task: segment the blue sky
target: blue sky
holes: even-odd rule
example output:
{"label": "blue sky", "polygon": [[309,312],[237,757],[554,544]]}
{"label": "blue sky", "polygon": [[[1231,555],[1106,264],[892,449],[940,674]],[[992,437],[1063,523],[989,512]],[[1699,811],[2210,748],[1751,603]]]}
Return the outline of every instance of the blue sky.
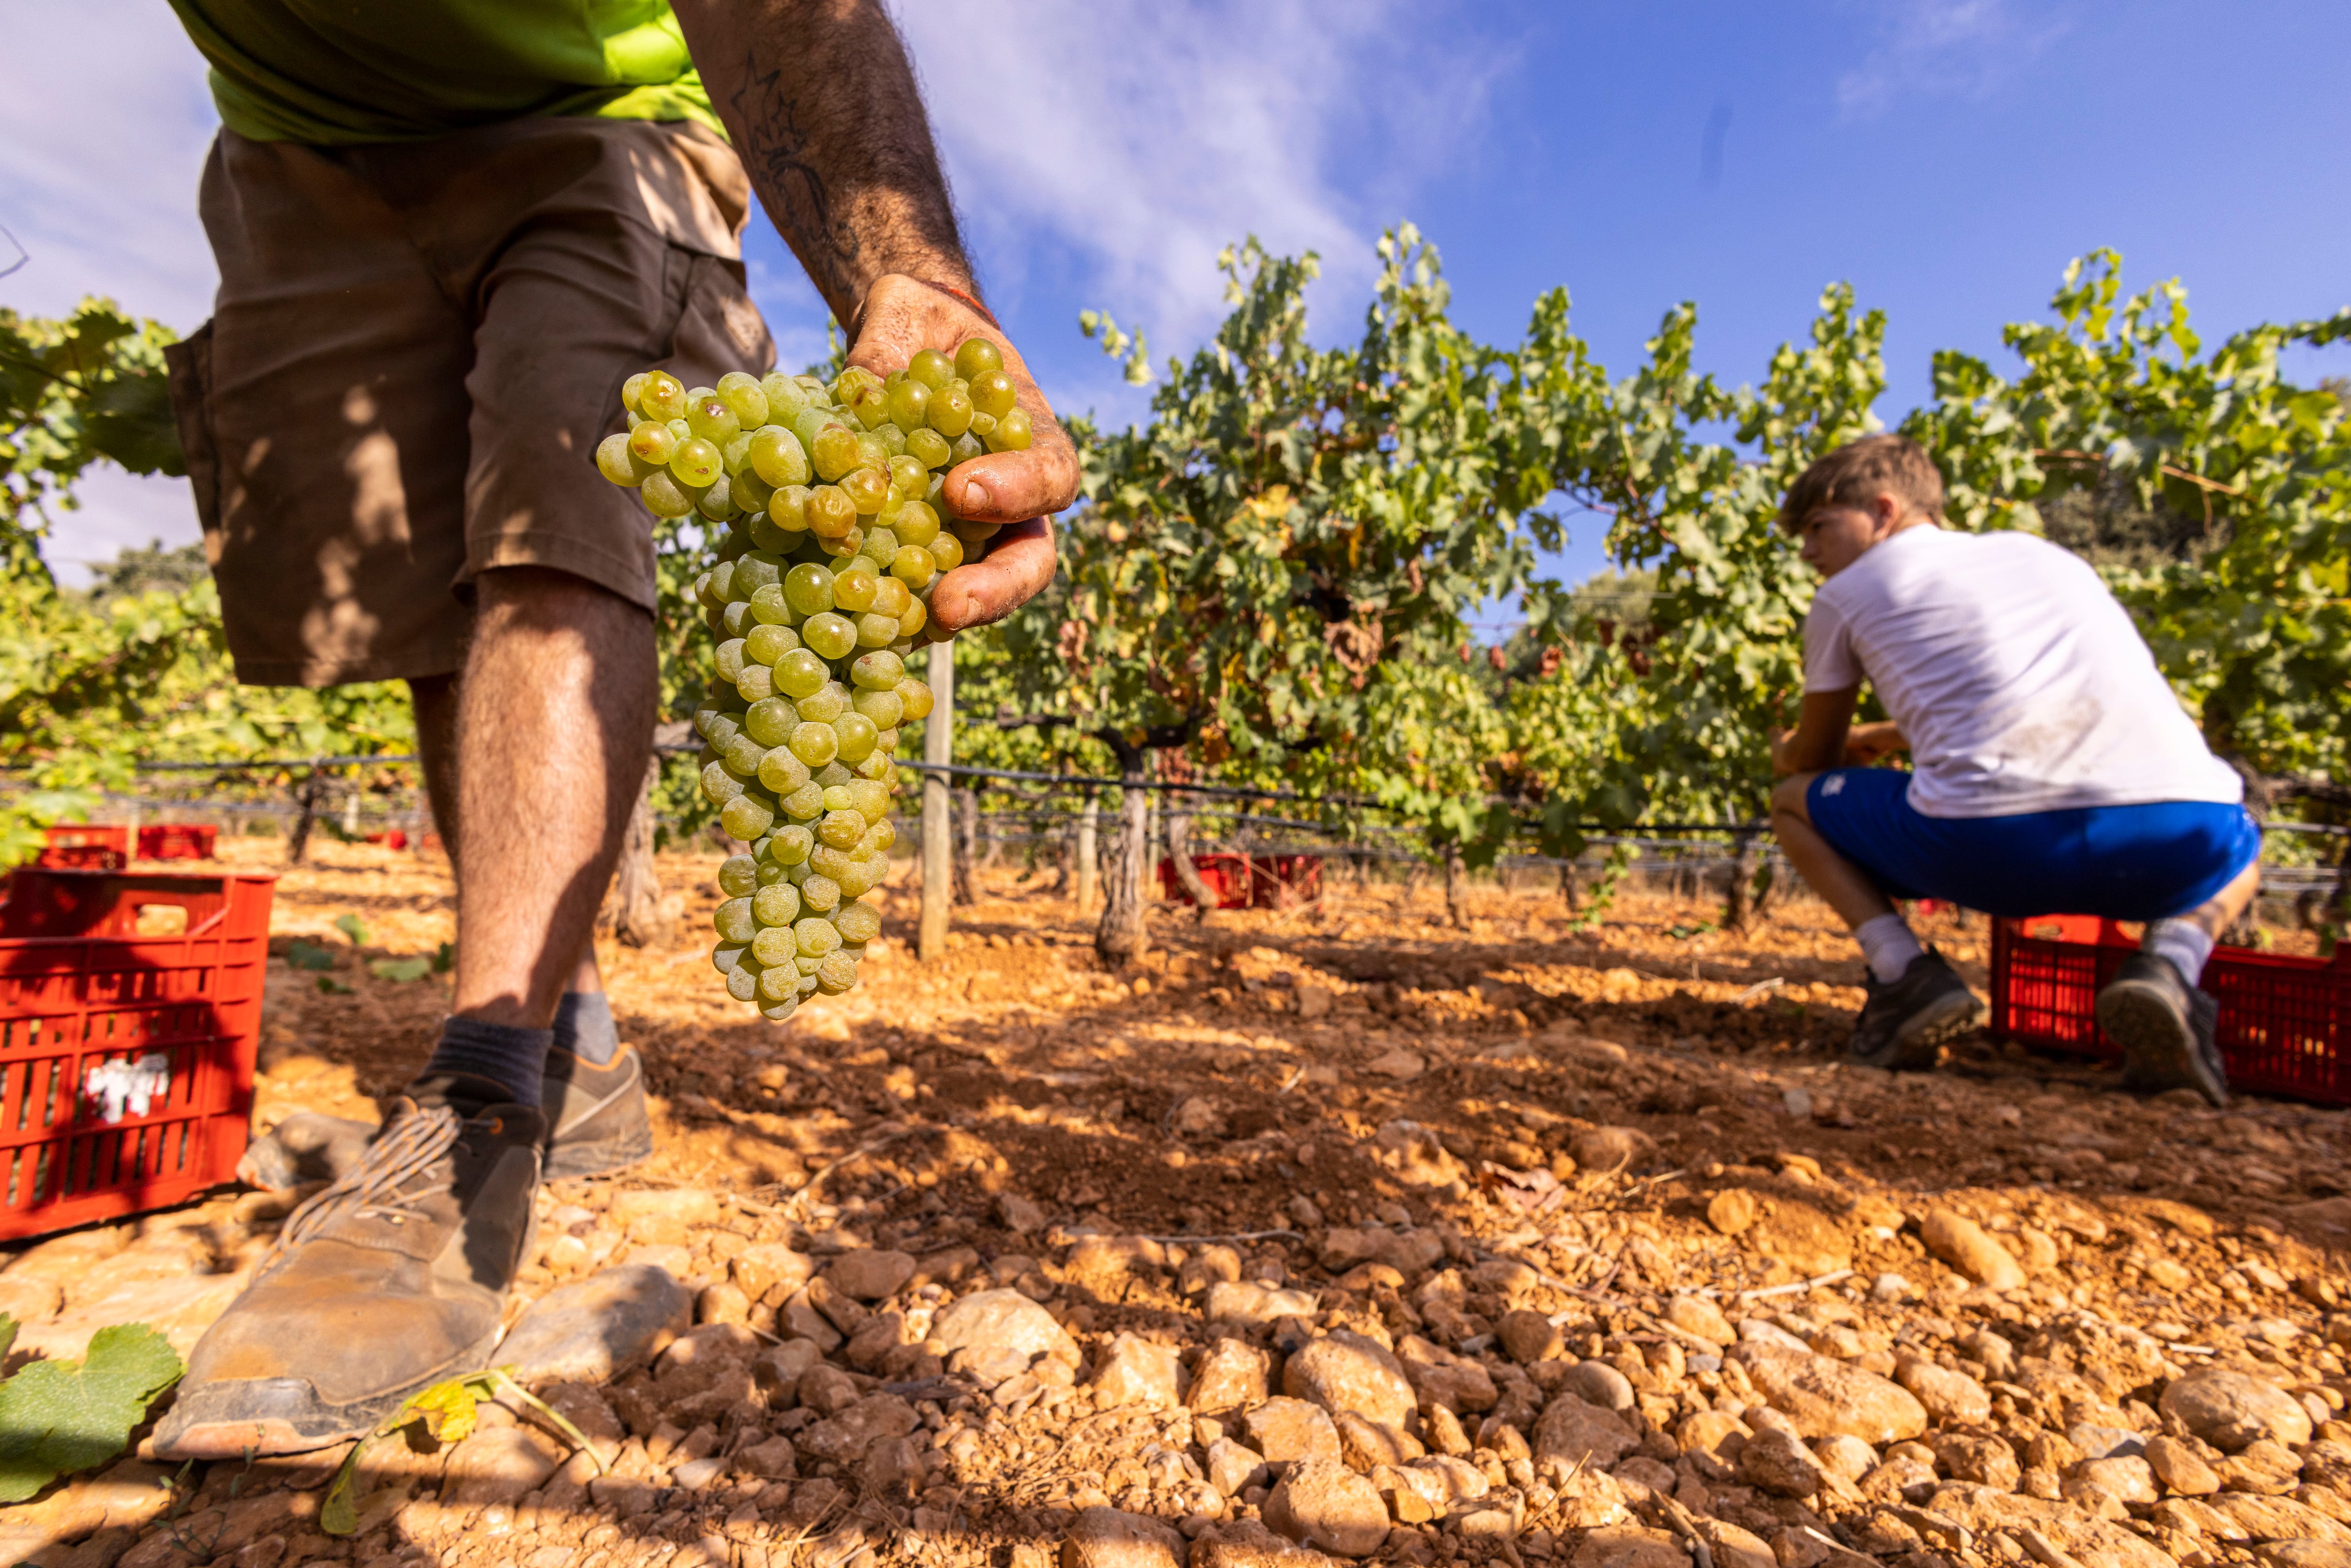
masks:
{"label": "blue sky", "polygon": [[[1699,303],[1701,365],[1734,383],[1756,379],[1774,345],[1802,331],[1822,286],[1844,278],[1890,318],[1888,421],[1925,395],[1928,354],[1948,346],[1998,358],[2001,324],[2040,313],[2065,260],[2100,245],[2122,249],[2132,286],[2179,276],[2207,340],[2257,320],[2321,316],[2351,302],[2344,260],[2351,221],[2351,100],[2335,78],[2351,50],[2351,8],[2291,0],[2259,6],[1957,0],[1782,0],[1778,5],[1408,5],[1400,0],[1027,0],[1013,29],[1000,6],[929,0],[897,6],[923,75],[972,248],[989,294],[1060,406],[1123,422],[1144,405],[1075,329],[1078,310],[1096,306],[1147,329],[1156,358],[1191,348],[1221,315],[1214,254],[1250,231],[1279,249],[1319,248],[1318,336],[1349,335],[1361,317],[1379,229],[1408,216],[1442,247],[1463,324],[1488,339],[1514,340],[1538,292],[1565,283],[1581,332],[1620,374],[1672,303]],[[33,256],[0,287],[0,304],[53,312],[92,288],[185,328],[201,319],[214,278],[191,206],[211,117],[199,66],[160,0],[88,0],[73,8],[26,8],[0,77],[0,218]],[[193,538],[183,491],[120,478],[99,481],[52,553],[64,568],[152,536]],[[757,224],[746,256],[788,360],[820,350],[824,317],[779,241]],[[91,36],[110,40],[106,113],[88,112],[88,76],[38,66],[84,52]],[[1596,528],[1577,528],[1562,569],[1578,576],[1598,563]],[[2307,380],[2351,367],[2313,355],[2294,369]]]}

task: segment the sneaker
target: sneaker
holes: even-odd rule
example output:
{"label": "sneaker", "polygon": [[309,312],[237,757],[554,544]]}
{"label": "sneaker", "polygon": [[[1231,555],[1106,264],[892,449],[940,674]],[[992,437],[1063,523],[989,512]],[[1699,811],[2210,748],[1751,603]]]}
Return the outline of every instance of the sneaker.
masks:
{"label": "sneaker", "polygon": [[[643,1061],[633,1047],[623,1043],[611,1062],[600,1066],[558,1048],[549,1051],[540,1104],[548,1126],[541,1180],[606,1175],[650,1157],[653,1137],[645,1099]],[[310,1112],[293,1113],[251,1144],[236,1169],[237,1178],[251,1186],[280,1190],[312,1182],[338,1180],[363,1161],[379,1124]]]}
{"label": "sneaker", "polygon": [[649,1158],[654,1146],[645,1096],[643,1061],[632,1045],[622,1044],[611,1062],[600,1065],[559,1048],[551,1050],[546,1062],[542,1105],[549,1129],[542,1179],[553,1180],[608,1174]]}
{"label": "sneaker", "polygon": [[1895,1071],[1926,1070],[1935,1066],[1942,1044],[1977,1026],[1984,1007],[1942,956],[1931,948],[1914,958],[1896,982],[1885,983],[1865,973],[1866,999],[1849,1046],[1848,1060],[1856,1064]]}
{"label": "sneaker", "polygon": [[2153,1093],[2182,1087],[2195,1089],[2217,1107],[2229,1104],[2225,1066],[2216,1043],[2217,1000],[2190,984],[2174,963],[2158,954],[2137,952],[2126,956],[2113,980],[2099,991],[2095,1004],[2098,1024],[2123,1052],[2123,1082],[2126,1088]]}
{"label": "sneaker", "polygon": [[394,1103],[360,1164],[293,1212],[245,1291],[203,1336],[154,1440],[157,1454],[174,1458],[219,1458],[306,1452],[365,1434],[421,1388],[483,1368],[497,1340],[507,1287],[532,1246],[544,1119],[538,1109],[502,1101],[503,1089],[484,1080],[453,1074],[423,1081]]}

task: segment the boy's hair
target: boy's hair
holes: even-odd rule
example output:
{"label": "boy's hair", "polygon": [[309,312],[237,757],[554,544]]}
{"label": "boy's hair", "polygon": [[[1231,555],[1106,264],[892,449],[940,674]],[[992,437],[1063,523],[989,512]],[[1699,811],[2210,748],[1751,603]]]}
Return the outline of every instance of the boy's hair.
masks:
{"label": "boy's hair", "polygon": [[1899,434],[1880,434],[1857,439],[1819,458],[1807,467],[1789,490],[1780,513],[1780,526],[1791,533],[1799,532],[1804,518],[1823,506],[1862,506],[1877,492],[1890,493],[1928,517],[1940,519],[1945,503],[1944,479],[1923,446]]}

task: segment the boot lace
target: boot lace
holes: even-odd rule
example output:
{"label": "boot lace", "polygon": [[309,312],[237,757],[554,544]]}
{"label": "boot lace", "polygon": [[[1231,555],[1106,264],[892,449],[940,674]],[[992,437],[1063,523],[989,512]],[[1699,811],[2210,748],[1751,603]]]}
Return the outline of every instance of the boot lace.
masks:
{"label": "boot lace", "polygon": [[456,1111],[446,1107],[414,1108],[375,1141],[360,1165],[302,1204],[288,1218],[256,1270],[256,1280],[282,1262],[297,1249],[346,1217],[365,1213],[392,1217],[416,1213],[413,1201],[403,1190],[410,1182],[434,1166],[457,1141],[465,1123]]}

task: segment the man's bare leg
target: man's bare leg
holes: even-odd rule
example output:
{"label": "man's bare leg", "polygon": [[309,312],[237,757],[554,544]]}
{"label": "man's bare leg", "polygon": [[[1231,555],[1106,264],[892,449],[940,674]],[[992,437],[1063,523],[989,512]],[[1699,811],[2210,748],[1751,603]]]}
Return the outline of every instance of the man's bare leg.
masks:
{"label": "man's bare leg", "polygon": [[483,574],[476,623],[459,694],[459,946],[454,1013],[488,1022],[534,1030],[549,1028],[565,988],[601,988],[590,938],[649,753],[658,696],[652,620],[643,610],[581,580],[539,568],[508,568]]}

